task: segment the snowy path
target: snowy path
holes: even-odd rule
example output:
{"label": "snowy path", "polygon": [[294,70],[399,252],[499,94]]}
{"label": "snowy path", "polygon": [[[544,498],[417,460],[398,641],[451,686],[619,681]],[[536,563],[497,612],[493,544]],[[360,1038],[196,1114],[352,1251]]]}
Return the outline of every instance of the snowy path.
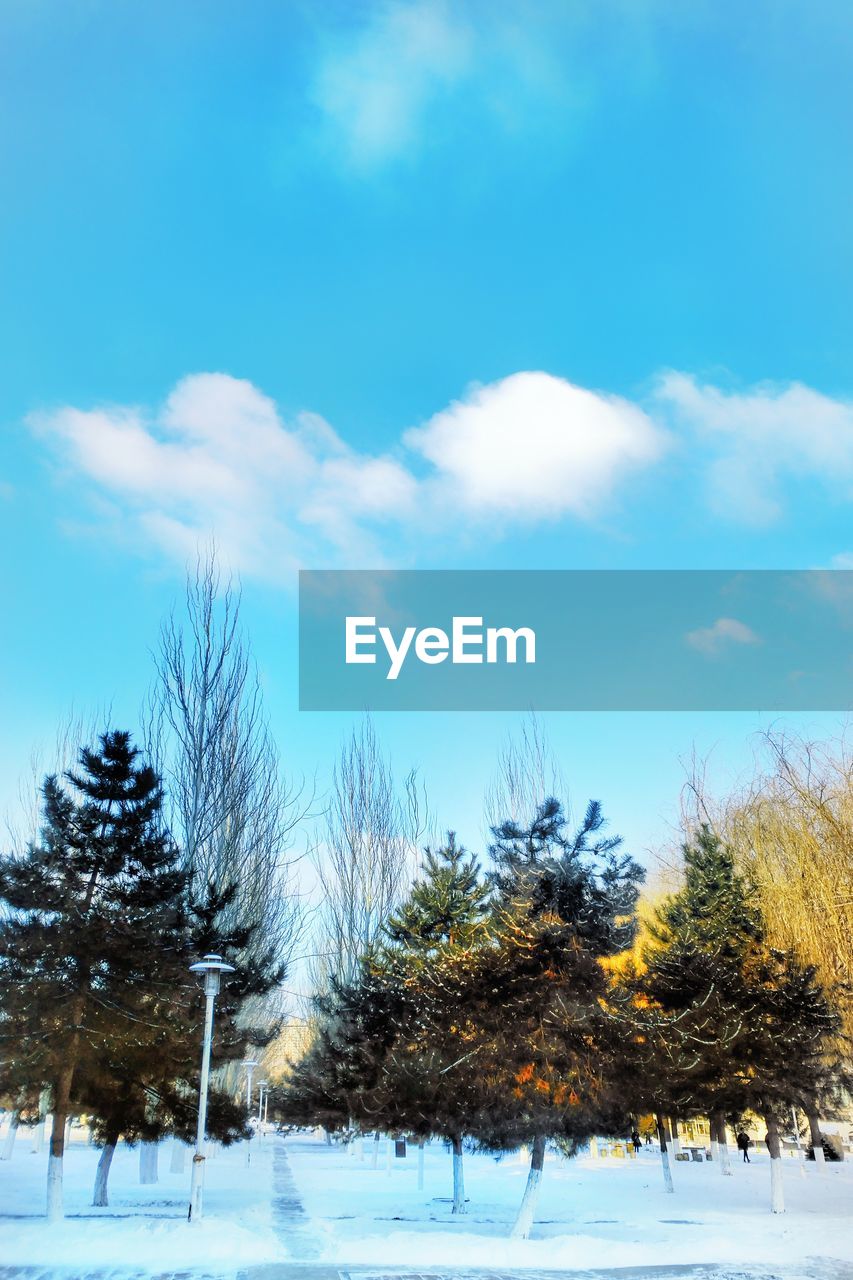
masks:
{"label": "snowy path", "polygon": [[273,1226],[289,1254],[295,1261],[304,1262],[320,1259],[322,1247],[312,1232],[292,1175],[283,1138],[276,1138],[273,1160]]}

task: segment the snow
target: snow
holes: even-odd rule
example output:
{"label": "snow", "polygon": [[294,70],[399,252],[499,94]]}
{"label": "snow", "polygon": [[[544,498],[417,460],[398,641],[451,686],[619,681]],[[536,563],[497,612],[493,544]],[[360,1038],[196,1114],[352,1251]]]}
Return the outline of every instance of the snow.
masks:
{"label": "snow", "polygon": [[[66,1158],[66,1219],[48,1232],[43,1218],[47,1153],[31,1154],[31,1131],[21,1129],[12,1161],[0,1163],[0,1267],[31,1264],[47,1268],[133,1268],[135,1272],[211,1268],[220,1274],[278,1262],[384,1267],[469,1266],[547,1270],[695,1264],[782,1269],[788,1277],[799,1264],[810,1272],[853,1261],[849,1208],[853,1194],[853,1161],[801,1170],[794,1158],[783,1160],[787,1213],[776,1217],[769,1212],[770,1179],[767,1155],[757,1150],[749,1167],[733,1161],[733,1177],[723,1178],[716,1164],[674,1162],[675,1195],[665,1195],[657,1151],[645,1148],[637,1160],[582,1157],[567,1162],[548,1152],[531,1240],[508,1239],[527,1177],[527,1164],[518,1153],[501,1159],[465,1153],[468,1213],[451,1216],[452,1164],[450,1153],[437,1143],[426,1148],[424,1191],[417,1191],[417,1151],[410,1146],[406,1159],[393,1158],[387,1173],[384,1139],[375,1171],[371,1166],[371,1141],[363,1161],[313,1135],[256,1138],[248,1167],[245,1145],[215,1152],[206,1169],[205,1220],[192,1226],[186,1222],[190,1163],[181,1174],[170,1173],[170,1143],[160,1146],[158,1184],[139,1186],[138,1150],[118,1149],[111,1172],[109,1209],[91,1208],[91,1193],[98,1153],[77,1130]],[[282,1158],[282,1150],[293,1178],[295,1197]]]}
{"label": "snow", "polygon": [[203,1222],[187,1224],[191,1159],[188,1151],[183,1174],[170,1174],[170,1142],[160,1145],[158,1184],[139,1186],[139,1151],[118,1146],[109,1178],[109,1208],[92,1208],[92,1190],[99,1151],[87,1144],[84,1133],[75,1130],[65,1158],[65,1219],[46,1230],[44,1216],[47,1152],[31,1153],[32,1130],[20,1128],[12,1160],[0,1164],[0,1266],[35,1264],[46,1267],[134,1266],[135,1270],[211,1266],[224,1268],[284,1260],[288,1256],[272,1226],[272,1154],[274,1138],[254,1140],[251,1164],[247,1169],[245,1145],[216,1150],[206,1166]]}
{"label": "snow", "polygon": [[325,1262],[374,1265],[449,1266],[562,1269],[695,1264],[787,1265],[816,1260],[853,1261],[849,1206],[853,1197],[853,1162],[806,1169],[804,1177],[795,1159],[784,1160],[786,1215],[771,1215],[769,1158],[752,1152],[752,1165],[733,1165],[733,1177],[723,1177],[715,1163],[674,1162],[675,1195],[665,1194],[657,1149],[645,1148],[636,1160],[581,1156],[570,1162],[548,1152],[533,1231],[528,1241],[507,1238],[527,1179],[527,1164],[517,1154],[501,1158],[466,1154],[465,1184],[469,1203],[465,1217],[450,1217],[451,1157],[438,1143],[427,1148],[424,1192],[417,1192],[417,1151],[410,1147],[406,1159],[394,1159],[390,1176],[386,1173],[383,1142],[376,1171],[371,1169],[370,1150],[364,1162],[316,1139],[293,1135],[285,1143],[295,1182]]}

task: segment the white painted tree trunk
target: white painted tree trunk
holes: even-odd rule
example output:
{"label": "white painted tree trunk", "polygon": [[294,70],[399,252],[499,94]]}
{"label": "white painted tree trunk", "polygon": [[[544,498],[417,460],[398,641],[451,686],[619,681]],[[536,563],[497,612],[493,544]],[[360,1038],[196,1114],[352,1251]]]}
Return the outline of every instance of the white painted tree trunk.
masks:
{"label": "white painted tree trunk", "polygon": [[532,1227],[541,1185],[546,1142],[544,1136],[537,1136],[534,1140],[532,1148],[530,1167],[527,1181],[518,1214],[511,1232],[511,1238],[528,1239]]}
{"label": "white painted tree trunk", "polygon": [[34,1127],[32,1136],[30,1149],[32,1154],[40,1154],[43,1148],[46,1124],[46,1117],[41,1117]]}
{"label": "white painted tree trunk", "polygon": [[391,1177],[394,1154],[394,1138],[389,1134],[386,1138],[386,1176]]}
{"label": "white painted tree trunk", "polygon": [[108,1143],[102,1148],[96,1171],[92,1206],[105,1207],[109,1205],[108,1194],[108,1183],[109,1173],[115,1149],[115,1143]]}
{"label": "white painted tree trunk", "polygon": [[770,1156],[771,1180],[771,1212],[776,1214],[785,1212],[781,1151],[781,1146],[777,1123],[775,1119],[765,1117],[767,1128],[767,1145]]}
{"label": "white painted tree trunk", "polygon": [[158,1144],[153,1142],[141,1142],[139,1156],[139,1180],[142,1185],[152,1185],[158,1183]]}
{"label": "white painted tree trunk", "polygon": [[373,1147],[371,1161],[371,1168],[375,1171],[378,1167],[379,1135],[378,1131],[374,1133]]}
{"label": "white painted tree trunk", "polygon": [[417,1187],[418,1191],[424,1191],[424,1167],[425,1163],[424,1158],[425,1148],[425,1144],[422,1139],[418,1144],[417,1175]]}
{"label": "white painted tree trunk", "polygon": [[179,1174],[184,1172],[186,1151],[186,1144],[174,1137],[171,1145],[170,1162],[170,1172]]}
{"label": "white painted tree trunk", "polygon": [[664,1184],[667,1193],[674,1193],[674,1187],[668,1149],[665,1122],[662,1117],[656,1117],[656,1121],[659,1143]]}
{"label": "white painted tree trunk", "polygon": [[819,1118],[815,1112],[807,1112],[807,1117],[810,1133],[810,1137],[815,1159],[816,1165],[820,1166],[825,1164],[825,1154],[823,1144],[823,1136],[820,1129]]}
{"label": "white painted tree trunk", "polygon": [[64,1215],[63,1192],[63,1168],[64,1146],[65,1116],[54,1112],[52,1127],[47,1180],[47,1218],[50,1223],[61,1220]]}
{"label": "white painted tree trunk", "polygon": [[63,1196],[63,1162],[62,1157],[57,1157],[50,1153],[48,1161],[47,1192],[47,1222],[61,1221],[64,1215]]}
{"label": "white painted tree trunk", "polygon": [[776,1214],[785,1212],[782,1166],[782,1161],[780,1157],[772,1157],[770,1162],[771,1172],[771,1211]]}
{"label": "white painted tree trunk", "polygon": [[16,1108],[10,1112],[9,1126],[0,1155],[0,1160],[6,1161],[11,1159],[18,1130],[20,1121],[20,1111]]}
{"label": "white painted tree trunk", "polygon": [[42,1151],[46,1134],[46,1127],[47,1117],[50,1107],[50,1094],[49,1090],[43,1090],[39,1096],[38,1123],[34,1126],[30,1149],[33,1154],[38,1154]]}
{"label": "white painted tree trunk", "polygon": [[452,1214],[461,1215],[466,1213],[464,1182],[463,1157],[462,1143],[461,1138],[453,1138],[452,1143],[453,1197]]}
{"label": "white painted tree trunk", "polygon": [[732,1176],[732,1172],[728,1148],[725,1117],[721,1114],[716,1115],[716,1132],[717,1136],[720,1171],[723,1176]]}
{"label": "white painted tree trunk", "polygon": [[681,1153],[681,1146],[678,1131],[677,1121],[670,1117],[668,1122],[670,1137],[670,1146],[673,1157]]}

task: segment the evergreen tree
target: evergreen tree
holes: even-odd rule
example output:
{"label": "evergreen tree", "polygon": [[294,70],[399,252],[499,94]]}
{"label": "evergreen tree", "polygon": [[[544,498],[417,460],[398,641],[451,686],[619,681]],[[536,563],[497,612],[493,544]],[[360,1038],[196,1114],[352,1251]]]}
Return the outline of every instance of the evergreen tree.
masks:
{"label": "evergreen tree", "polygon": [[462,989],[470,985],[470,967],[465,961],[487,936],[489,891],[481,879],[478,864],[450,834],[441,850],[426,850],[421,873],[408,898],[386,926],[387,941],[363,959],[357,980],[349,984],[333,983],[331,993],[318,999],[319,1024],[315,1041],[275,1100],[280,1115],[291,1123],[319,1123],[331,1131],[351,1126],[410,1135],[420,1140],[438,1136],[449,1142],[453,1150],[454,1190],[453,1213],[464,1212],[462,1141],[475,1130],[481,1065],[472,1061],[470,1028],[463,1009]]}
{"label": "evergreen tree", "polygon": [[115,731],[103,734],[99,750],[82,750],[79,771],[44,784],[44,823],[41,841],[20,858],[6,857],[0,864],[0,900],[6,912],[0,937],[0,989],[3,993],[3,1031],[14,1038],[14,1057],[26,1080],[51,1090],[53,1118],[48,1175],[48,1214],[51,1219],[62,1215],[62,1167],[66,1118],[82,1094],[84,1080],[97,1076],[106,1053],[139,1035],[140,994],[149,992],[163,953],[181,946],[185,884],[176,850],[160,821],[161,791],[155,772],[139,761],[127,733]]}
{"label": "evergreen tree", "polygon": [[710,1113],[718,1133],[727,1114],[751,1110],[765,1118],[771,1160],[771,1205],[774,1211],[783,1210],[779,1124],[787,1120],[792,1103],[813,1112],[840,1082],[840,1065],[834,1051],[840,1021],[810,966],[803,966],[792,952],[781,952],[768,944],[756,891],[735,868],[731,852],[706,826],[684,847],[685,885],[659,909],[634,987],[649,1011],[640,1020],[645,1033],[655,1024],[650,1040],[652,1065],[666,1071],[668,1095],[680,1097],[679,1110]]}
{"label": "evergreen tree", "polygon": [[571,1150],[592,1134],[622,1127],[626,1121],[612,1086],[613,1028],[605,1006],[607,960],[632,944],[641,867],[622,851],[620,837],[604,834],[605,822],[599,802],[591,802],[578,829],[571,832],[560,802],[551,797],[540,804],[527,828],[509,820],[493,829],[493,879],[501,925],[494,953],[483,956],[490,973],[479,986],[490,993],[491,1010],[482,1010],[482,1022],[494,1038],[493,1061],[500,1063],[492,1132],[480,1135],[485,1145],[504,1146],[520,1141],[532,1143],[530,1174],[514,1234],[526,1237],[532,1224],[548,1139],[558,1139]]}
{"label": "evergreen tree", "polygon": [[482,1047],[474,1019],[478,1002],[470,999],[478,979],[477,956],[491,942],[490,889],[482,879],[478,861],[458,844],[452,830],[440,850],[426,849],[421,872],[403,906],[385,929],[391,943],[380,956],[389,976],[405,991],[407,1018],[387,1057],[384,1076],[388,1094],[400,1112],[397,1125],[422,1140],[436,1135],[449,1143],[453,1157],[453,1214],[465,1213],[463,1146],[465,1139],[476,1135],[484,1085]]}
{"label": "evergreen tree", "polygon": [[386,936],[405,953],[421,953],[450,945],[461,945],[478,936],[489,909],[489,888],[482,880],[480,867],[476,859],[457,843],[455,832],[449,831],[444,845],[436,851],[426,847],[419,875],[406,900],[397,912],[390,917],[385,929]]}
{"label": "evergreen tree", "polygon": [[[173,938],[173,946],[160,948],[158,966],[145,989],[137,992],[133,1021],[108,1042],[79,1085],[79,1106],[91,1116],[94,1135],[103,1149],[96,1174],[93,1204],[107,1205],[109,1169],[119,1137],[131,1145],[137,1142],[157,1142],[168,1134],[188,1143],[195,1137],[199,1082],[199,1029],[203,1021],[202,993],[188,970],[192,961],[214,949],[236,967],[219,993],[211,1054],[213,1072],[269,1041],[276,1027],[252,1028],[246,1017],[246,1004],[254,1005],[283,975],[262,943],[253,943],[253,932],[261,926],[244,924],[227,930],[223,922],[229,914],[231,887],[219,891],[209,888],[203,904],[188,904],[183,930]],[[208,1087],[207,1134],[224,1145],[249,1136],[245,1106],[214,1075]]]}

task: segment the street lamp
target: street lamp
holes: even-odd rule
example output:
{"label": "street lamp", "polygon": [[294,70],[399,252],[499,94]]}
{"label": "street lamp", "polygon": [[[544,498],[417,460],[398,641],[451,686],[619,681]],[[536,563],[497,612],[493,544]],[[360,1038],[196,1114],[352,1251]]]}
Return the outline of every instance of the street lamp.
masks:
{"label": "street lamp", "polygon": [[258,1117],[258,1132],[260,1137],[263,1137],[263,1130],[265,1103],[267,1084],[266,1080],[260,1080],[258,1083],[259,1094],[257,1119]]}
{"label": "street lamp", "polygon": [[188,1220],[201,1220],[203,1213],[203,1194],[207,1101],[215,997],[219,993],[221,976],[226,973],[234,972],[234,967],[224,962],[221,956],[207,953],[202,960],[191,965],[189,971],[203,975],[203,987],[206,999],[200,1083],[196,1144],[193,1159]]}
{"label": "street lamp", "polygon": [[[247,1120],[251,1126],[252,1083],[252,1078],[254,1069],[258,1064],[257,1060],[248,1058],[240,1064],[246,1069],[246,1085],[247,1089],[246,1094]],[[251,1148],[252,1133],[250,1129],[249,1139],[246,1150],[246,1163],[250,1166],[252,1146]]]}
{"label": "street lamp", "polygon": [[252,1080],[254,1068],[258,1065],[258,1060],[246,1059],[240,1064],[246,1069],[247,1098],[246,1103],[248,1113],[251,1113],[252,1097]]}

